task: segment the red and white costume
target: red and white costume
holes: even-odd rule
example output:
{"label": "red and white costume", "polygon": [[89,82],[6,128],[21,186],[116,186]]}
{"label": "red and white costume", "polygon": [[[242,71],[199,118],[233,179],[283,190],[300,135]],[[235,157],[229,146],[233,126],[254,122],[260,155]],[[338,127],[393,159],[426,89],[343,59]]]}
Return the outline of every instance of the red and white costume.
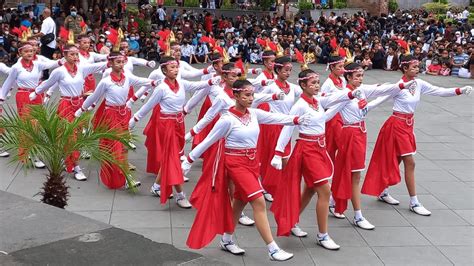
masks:
{"label": "red and white costume", "polygon": [[11,67],[9,75],[3,84],[0,93],[0,99],[4,100],[15,83],[18,87],[18,91],[16,97],[17,108],[19,115],[23,117],[28,114],[27,105],[41,105],[43,96],[41,95],[31,102],[29,99],[29,94],[34,91],[37,86],[39,85],[43,70],[54,68],[60,66],[60,62],[50,60],[47,62],[31,61],[29,65],[22,59],[21,59]]}
{"label": "red and white costume", "polygon": [[[332,119],[326,123],[326,140],[327,150],[333,162],[335,159],[336,152],[338,148],[337,144],[341,134],[343,122],[340,114],[336,114],[333,119]],[[345,78],[341,76],[341,77],[337,78],[334,74],[331,73],[328,78],[321,87],[321,91],[322,95],[327,95],[339,91],[343,90],[346,86],[346,82]]]}
{"label": "red and white costume", "polygon": [[[155,82],[149,79],[137,77],[130,73],[126,72],[117,77],[113,72],[107,77],[102,79],[99,83],[94,93],[85,100],[82,106],[82,110],[86,110],[101,98],[104,97],[105,101],[104,119],[103,120],[104,126],[121,131],[128,131],[128,125],[131,115],[131,110],[125,106],[128,98],[128,93],[130,86],[155,86]],[[108,188],[115,189],[123,187],[126,181],[125,177],[118,167],[104,164],[101,167],[100,177],[102,181]],[[117,141],[113,141],[105,139],[100,140],[102,146],[113,151],[116,159],[126,164],[126,155],[127,151],[123,144]]]}
{"label": "red and white costume", "polygon": [[224,150],[225,156],[221,157],[217,156],[214,164],[215,168],[211,176],[202,176],[197,187],[201,188],[198,202],[194,205],[198,210],[187,241],[188,246],[195,249],[202,248],[211,242],[215,235],[233,231],[234,227],[227,183],[230,178],[235,186],[234,198],[244,202],[249,202],[262,196],[263,189],[259,181],[259,162],[256,152],[257,142],[260,130],[259,124],[271,124],[290,125],[297,124],[298,117],[271,113],[256,109],[247,109],[246,113],[242,113],[231,107],[228,112],[224,113],[206,138],[188,154],[188,161],[193,161],[198,158],[215,143],[219,141],[223,143],[225,138],[225,145],[220,145]]}
{"label": "red and white costume", "polygon": [[[262,125],[258,143],[258,153],[261,164],[260,172],[265,190],[271,194],[274,194],[277,185],[281,176],[281,172],[272,167],[270,163],[275,153],[275,149],[277,141],[283,126],[270,124],[272,125]],[[299,86],[287,82],[281,83],[276,79],[275,82],[262,91],[263,93],[272,94],[285,93],[284,99],[280,101],[268,102],[269,108],[271,113],[288,115],[297,98],[301,97],[302,91]],[[286,146],[282,157],[287,158],[290,156],[291,149],[291,145],[289,142]]]}
{"label": "red and white costume", "polygon": [[[357,88],[362,94],[362,99],[354,99],[342,105],[340,112],[343,122],[340,138],[338,141],[338,150],[335,161],[335,172],[331,188],[333,197],[336,203],[336,213],[343,213],[347,208],[347,200],[352,198],[352,172],[362,172],[365,168],[365,164],[367,140],[365,120],[368,111],[366,99],[387,95],[394,95],[400,92],[400,88],[398,84],[380,85],[362,85]],[[356,88],[347,85],[343,92],[349,92]]]}
{"label": "red and white costume", "polygon": [[[166,78],[161,84],[157,86],[148,102],[140,108],[134,116],[136,121],[140,120],[148,113],[158,105],[160,106],[160,113],[156,115],[156,120],[150,120],[151,125],[147,125],[145,145],[148,151],[147,160],[147,172],[157,174],[161,171],[161,195],[169,195],[172,191],[172,186],[185,183],[183,177],[180,165],[180,155],[183,151],[184,147],[184,135],[185,133],[183,107],[185,103],[186,92],[190,91],[194,91],[212,86],[211,80],[206,81],[192,82],[184,80],[177,80],[173,83]],[[161,204],[166,203],[168,197],[161,197]]]}
{"label": "red and white costume", "polygon": [[[344,93],[338,92],[324,97],[309,97],[304,94],[301,97],[293,106],[290,111],[290,115],[295,115],[300,116],[306,113],[311,114],[311,119],[309,125],[298,125],[299,137],[286,166],[283,170],[281,180],[277,187],[271,209],[274,214],[278,227],[277,236],[288,236],[292,227],[298,223],[300,213],[301,177],[303,176],[307,187],[311,188],[325,184],[332,178],[334,171],[334,166],[332,161],[326,150],[325,133],[325,123],[333,117],[337,112],[339,106],[349,100],[353,99],[351,93]],[[286,146],[291,140],[295,126],[285,126],[280,134],[275,151],[276,155],[283,155]]]}
{"label": "red and white costume", "polygon": [[[108,55],[104,54],[100,54],[93,52],[79,50],[79,60],[81,64],[91,64],[107,60]],[[94,91],[96,84],[95,78],[93,74],[90,74],[85,77],[84,86],[84,94],[86,95],[90,95]]]}
{"label": "red and white costume", "polygon": [[[462,91],[458,88],[443,88],[432,85],[427,82],[420,79],[415,79],[417,86],[412,86],[410,90],[403,90],[392,96],[381,97],[369,103],[368,107],[373,108],[385,101],[389,99],[394,99],[393,111],[393,115],[388,118],[380,130],[371,159],[361,192],[368,195],[379,196],[385,188],[398,184],[401,179],[400,175],[399,164],[401,157],[416,154],[416,144],[414,132],[414,113],[422,95],[428,95],[446,97],[460,95]],[[404,76],[402,78],[403,83],[408,81]]]}

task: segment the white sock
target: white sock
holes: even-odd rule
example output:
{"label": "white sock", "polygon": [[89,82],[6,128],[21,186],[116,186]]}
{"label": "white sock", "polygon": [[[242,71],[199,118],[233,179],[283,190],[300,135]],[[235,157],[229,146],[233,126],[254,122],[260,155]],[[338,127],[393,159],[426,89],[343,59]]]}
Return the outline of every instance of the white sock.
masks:
{"label": "white sock", "polygon": [[78,165],[76,166],[75,166],[73,170],[75,171],[73,172],[77,172],[75,173],[80,172],[82,171],[80,166]]}
{"label": "white sock", "polygon": [[153,185],[153,189],[158,190],[160,190],[160,184],[154,183]]}
{"label": "white sock", "polygon": [[380,197],[388,195],[388,188],[387,188],[385,189],[384,189],[382,193],[381,192]]}
{"label": "white sock", "polygon": [[232,241],[232,236],[234,235],[230,234],[224,233],[222,237],[222,241],[227,243]]}
{"label": "white sock", "polygon": [[330,196],[329,205],[331,206],[335,206],[335,201],[332,195]]}
{"label": "white sock", "polygon": [[361,218],[363,218],[361,210],[356,210],[354,211],[355,219],[358,220]]}
{"label": "white sock", "polygon": [[318,239],[322,239],[327,236],[328,236],[328,235],[327,231],[326,233],[320,233],[320,231],[317,235]]}
{"label": "white sock", "polygon": [[245,216],[244,212],[241,212],[241,217]]}
{"label": "white sock", "polygon": [[419,202],[417,196],[415,195],[416,196],[411,196],[410,199],[410,205],[413,206],[419,204]]}
{"label": "white sock", "polygon": [[177,193],[176,196],[177,194],[177,199],[184,199],[186,197],[184,193],[184,191],[180,191],[182,192],[177,192]]}
{"label": "white sock", "polygon": [[276,251],[280,249],[276,243],[277,242],[273,241],[267,245],[268,249],[270,253],[274,253]]}

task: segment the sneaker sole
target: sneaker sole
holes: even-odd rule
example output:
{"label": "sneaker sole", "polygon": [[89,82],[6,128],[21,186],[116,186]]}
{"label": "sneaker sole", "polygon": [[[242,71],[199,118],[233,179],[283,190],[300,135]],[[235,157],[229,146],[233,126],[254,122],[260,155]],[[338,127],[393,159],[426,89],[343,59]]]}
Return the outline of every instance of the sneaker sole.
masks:
{"label": "sneaker sole", "polygon": [[240,256],[244,255],[245,254],[245,250],[244,252],[234,253],[233,253],[224,247],[221,246],[221,250],[222,250],[229,253],[233,255]]}
{"label": "sneaker sole", "polygon": [[334,249],[330,248],[328,248],[323,245],[318,241],[316,242],[317,244],[318,245],[322,247],[327,250],[336,251],[340,249],[340,247]]}
{"label": "sneaker sole", "polygon": [[290,257],[284,260],[280,260],[274,259],[270,254],[269,257],[272,262],[273,261],[287,261],[293,258],[295,256],[293,255]]}
{"label": "sneaker sole", "polygon": [[242,223],[239,221],[238,223],[241,225],[251,227],[249,226],[253,226],[255,223],[255,222],[250,224],[246,224]]}
{"label": "sneaker sole", "polygon": [[292,232],[291,233],[292,235],[296,237],[303,238],[308,236],[308,234],[307,234],[300,236],[297,235]]}
{"label": "sneaker sole", "polygon": [[431,212],[430,214],[422,214],[417,212],[410,208],[409,210],[414,213],[421,216],[431,216]]}
{"label": "sneaker sole", "polygon": [[376,227],[370,228],[364,228],[354,223],[354,226],[360,228],[364,230],[368,230],[368,231],[376,229],[374,228]]}
{"label": "sneaker sole", "polygon": [[401,203],[397,202],[399,203],[391,203],[379,198],[377,198],[379,202],[380,201],[387,204],[395,206],[395,205],[399,205]]}

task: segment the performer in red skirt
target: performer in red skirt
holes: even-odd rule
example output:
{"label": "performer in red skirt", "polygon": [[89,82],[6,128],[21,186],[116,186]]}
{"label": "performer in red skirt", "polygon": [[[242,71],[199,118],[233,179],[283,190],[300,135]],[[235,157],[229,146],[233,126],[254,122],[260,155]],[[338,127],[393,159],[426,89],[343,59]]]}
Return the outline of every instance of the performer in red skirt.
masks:
{"label": "performer in red skirt", "polygon": [[[104,54],[99,54],[94,52],[90,52],[91,42],[91,38],[87,35],[84,34],[77,37],[79,52],[79,62],[82,64],[91,64],[96,63],[102,61],[106,61],[108,55]],[[96,86],[95,78],[93,74],[89,74],[85,79],[84,84],[84,96],[88,96],[92,94]]]}
{"label": "performer in red skirt", "polygon": [[[128,131],[128,123],[131,116],[131,111],[126,105],[130,86],[156,86],[156,82],[152,80],[135,76],[132,73],[124,71],[124,67],[126,59],[121,52],[110,52],[108,63],[111,66],[112,70],[109,76],[101,80],[98,85],[93,94],[85,100],[81,108],[74,113],[77,118],[95,102],[104,97],[105,105],[103,125],[108,128],[112,128],[121,131]],[[116,189],[124,187],[141,185],[138,181],[127,182],[126,177],[119,167],[104,163],[101,167],[100,177],[103,183],[110,189]],[[101,144],[105,149],[113,151],[115,159],[121,163],[123,167],[128,167],[127,150],[121,142],[104,139],[100,139]]]}
{"label": "performer in red skirt", "polygon": [[360,190],[359,185],[361,173],[365,168],[366,147],[367,143],[365,120],[368,111],[367,104],[367,99],[385,95],[396,95],[401,89],[410,87],[413,82],[383,85],[362,85],[364,70],[359,64],[351,63],[345,67],[345,77],[348,82],[347,86],[343,91],[349,92],[358,89],[360,93],[357,98],[344,104],[339,110],[343,120],[343,125],[335,162],[335,172],[331,188],[333,197],[335,200],[335,206],[334,213],[342,214],[347,208],[347,200],[351,199],[355,214],[354,224],[362,229],[371,230],[375,227],[366,219],[362,216],[360,200]]}
{"label": "performer in red skirt", "polygon": [[[201,248],[207,245],[213,239],[216,234],[223,234],[220,244],[222,249],[236,255],[240,255],[246,253],[232,239],[235,225],[245,205],[250,202],[252,206],[257,229],[269,249],[269,256],[271,260],[283,261],[292,258],[293,254],[281,250],[273,239],[266,212],[265,202],[262,195],[263,189],[259,181],[259,164],[256,149],[259,132],[259,124],[281,124],[285,125],[304,124],[308,122],[309,116],[305,115],[301,117],[270,113],[257,109],[249,109],[253,102],[253,85],[247,80],[238,80],[233,85],[233,93],[236,102],[234,107],[230,107],[228,114],[223,114],[206,139],[197,146],[182,163],[183,172],[187,173],[196,159],[212,145],[225,137],[225,156],[216,159],[216,170],[211,177],[200,177],[208,181],[206,195],[200,198],[204,201],[197,205],[198,209],[187,243],[192,248]],[[234,202],[231,210],[227,187],[225,181],[228,177],[235,184]],[[230,212],[234,213],[232,218]]]}
{"label": "performer in red skirt", "polygon": [[220,76],[206,81],[192,82],[176,79],[179,69],[178,62],[174,57],[165,56],[160,59],[160,67],[166,77],[162,83],[155,89],[149,101],[138,111],[134,115],[129,124],[130,128],[134,127],[136,122],[141,119],[157,105],[160,104],[160,111],[159,120],[157,121],[156,130],[148,132],[147,138],[150,136],[159,141],[155,147],[147,147],[156,151],[151,150],[150,153],[160,156],[154,160],[160,170],[152,189],[156,190],[156,194],[160,196],[162,204],[166,203],[169,195],[172,193],[172,186],[176,189],[177,194],[176,201],[178,205],[183,208],[192,208],[181,187],[184,181],[182,172],[180,170],[180,156],[184,148],[184,116],[182,112],[185,100],[185,92],[208,88],[220,82]]}
{"label": "performer in red skirt", "polygon": [[[84,83],[88,75],[100,72],[107,67],[107,62],[92,64],[83,63],[79,64],[79,49],[74,45],[66,45],[63,51],[66,61],[63,66],[52,71],[48,79],[45,81],[32,92],[29,97],[30,101],[34,101],[38,95],[42,95],[45,90],[59,87],[61,98],[58,108],[58,114],[62,117],[70,122],[74,120],[74,113],[82,106],[83,102],[82,94],[83,94]],[[67,172],[71,173],[74,172],[74,176],[76,180],[83,181],[87,179],[82,170],[78,164],[78,160],[81,152],[77,151],[65,161]],[[54,90],[48,90],[46,97],[50,97]]]}
{"label": "performer in red skirt", "polygon": [[[333,163],[326,150],[325,137],[325,122],[331,118],[338,111],[334,109],[339,103],[353,99],[353,92],[346,93],[336,92],[328,96],[316,97],[319,91],[319,75],[309,69],[300,72],[298,80],[303,92],[300,98],[293,106],[290,111],[290,115],[302,115],[306,113],[312,114],[309,125],[298,125],[299,137],[287,165],[283,171],[282,178],[277,188],[271,209],[274,213],[278,226],[277,235],[287,236],[291,233],[301,238],[308,235],[296,225],[299,221],[299,217],[315,193],[319,194],[316,206],[316,214],[319,231],[316,239],[317,243],[327,249],[336,250],[340,248],[328,235],[328,212],[330,193],[330,187],[328,181],[332,178],[334,170]],[[272,162],[272,166],[279,170],[283,169],[281,156],[287,144],[291,139],[295,126],[285,126],[280,134],[275,151],[275,156]],[[303,175],[305,182],[305,189],[301,195],[301,179]]]}
{"label": "performer in red skirt", "polygon": [[429,95],[447,97],[459,95],[463,94],[468,95],[472,90],[472,86],[467,86],[460,88],[445,88],[434,86],[423,80],[416,78],[419,72],[419,61],[410,55],[402,56],[400,68],[404,74],[401,81],[405,82],[412,81],[416,83],[407,90],[402,90],[395,95],[382,97],[372,101],[368,106],[372,108],[389,99],[394,99],[393,114],[384,124],[379,133],[364,182],[362,189],[362,193],[378,197],[379,200],[394,205],[399,204],[399,201],[390,196],[387,189],[390,186],[398,184],[401,180],[399,165],[403,161],[404,167],[405,180],[410,198],[409,209],[417,214],[427,216],[431,214],[418,200],[416,192],[415,177],[415,165],[414,156],[416,152],[416,143],[414,133],[414,113],[422,95]]}
{"label": "performer in red skirt", "polygon": [[[283,127],[280,125],[262,125],[258,143],[258,151],[261,164],[260,172],[261,174],[263,185],[266,191],[264,195],[266,200],[270,202],[273,201],[272,195],[275,191],[281,176],[281,172],[273,168],[270,163],[274,156],[276,144],[280,133]],[[274,68],[276,76],[275,82],[267,87],[263,92],[264,93],[275,94],[284,93],[285,95],[283,100],[279,101],[269,102],[270,112],[278,114],[288,114],[295,101],[301,95],[302,91],[300,87],[287,81],[291,74],[292,68],[291,58],[287,57],[280,57],[275,59]],[[290,143],[288,143],[282,156],[284,165],[286,165],[291,149]]]}
{"label": "performer in red skirt", "polygon": [[[17,109],[20,117],[25,118],[29,115],[29,105],[40,105],[43,101],[43,96],[41,95],[32,101],[29,98],[29,94],[34,91],[36,87],[38,87],[43,70],[56,68],[62,64],[59,60],[57,61],[50,60],[46,62],[34,61],[34,48],[29,42],[24,42],[19,45],[18,51],[22,57],[11,67],[9,75],[3,84],[0,93],[0,105],[3,103],[14,84],[18,86],[18,91],[16,94],[16,99]],[[36,168],[44,168],[45,166],[43,162],[36,158],[32,158],[33,163]],[[22,153],[20,149],[20,156]]]}

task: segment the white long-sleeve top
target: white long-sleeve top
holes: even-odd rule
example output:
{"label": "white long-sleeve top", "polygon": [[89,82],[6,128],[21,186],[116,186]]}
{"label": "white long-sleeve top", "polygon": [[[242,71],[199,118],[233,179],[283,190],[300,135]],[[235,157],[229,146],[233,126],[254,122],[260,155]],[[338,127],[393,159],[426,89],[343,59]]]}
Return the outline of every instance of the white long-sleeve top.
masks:
{"label": "white long-sleeve top", "polygon": [[[341,106],[339,113],[341,114],[342,118],[344,124],[352,124],[364,121],[369,110],[367,106],[361,110],[359,107],[359,99],[354,99]],[[388,95],[392,97],[401,91],[401,90],[398,84],[369,85],[362,84],[357,88],[361,91],[363,99],[368,99]],[[346,87],[343,91],[348,93],[352,90]]]}
{"label": "white long-sleeve top", "polygon": [[[273,101],[268,103],[270,107],[270,112],[275,113],[285,114],[289,114],[292,107],[296,101],[296,99],[300,97],[302,93],[302,89],[298,86],[294,84],[286,82],[289,84],[289,89],[287,93],[285,91],[285,96],[284,100],[278,101]],[[277,81],[267,86],[263,89],[262,93],[269,94],[277,94],[284,91],[277,85]]]}
{"label": "white long-sleeve top", "polygon": [[[256,83],[257,82],[260,82],[264,80],[273,80],[275,77],[273,73],[274,72],[270,72],[265,69],[255,78]],[[256,90],[255,92],[259,93],[260,92],[264,89],[266,88],[262,87],[259,91]]]}
{"label": "white long-sleeve top", "polygon": [[[79,54],[79,59],[81,64],[83,63],[90,64],[98,62],[107,60],[108,55],[106,54],[100,54],[93,52],[88,52],[84,54],[81,51]],[[133,67],[132,65],[132,69],[133,71]]]}
{"label": "white long-sleeve top", "polygon": [[[91,64],[81,63],[77,65],[77,71],[74,77],[68,71],[65,65],[62,66],[52,71],[50,77],[34,90],[38,94],[43,93],[46,89],[51,88],[57,88],[56,84],[58,85],[61,96],[72,97],[77,97],[83,95],[83,90],[85,78],[90,74],[102,71],[107,67],[107,63],[105,62]],[[48,90],[48,95],[52,94],[54,90]]]}
{"label": "white long-sleeve top", "polygon": [[186,103],[183,109],[186,113],[188,113],[192,111],[201,101],[205,99],[206,96],[209,96],[210,100],[212,104],[217,96],[223,91],[225,85],[223,81],[219,84],[213,85],[212,87],[201,90],[196,91],[193,95]]}
{"label": "white long-sleeve top", "polygon": [[[457,88],[446,88],[435,86],[427,82],[420,79],[415,79],[417,85],[409,89],[405,89],[400,91],[394,95],[389,95],[382,97],[380,97],[370,102],[368,105],[369,110],[373,109],[385,101],[389,99],[394,99],[393,111],[403,113],[408,113],[410,114],[415,112],[417,106],[421,99],[421,95],[428,95],[444,97],[449,97],[459,95],[456,91]],[[407,82],[408,80],[402,77],[401,82]]]}
{"label": "white long-sleeve top", "polygon": [[12,66],[9,74],[7,78],[4,82],[1,89],[0,95],[0,99],[5,99],[8,93],[15,83],[19,88],[24,88],[33,89],[37,87],[41,78],[43,70],[48,69],[59,66],[59,61],[55,61],[51,60],[48,62],[44,62],[34,61],[33,66],[31,71],[29,71],[22,65],[22,61],[20,60]]}
{"label": "white long-sleeve top", "polygon": [[4,63],[0,63],[0,73],[7,75],[10,73],[11,68],[9,67],[5,64]]}
{"label": "white long-sleeve top", "polygon": [[140,120],[158,104],[160,104],[161,109],[161,113],[168,114],[175,114],[182,111],[185,103],[186,93],[188,91],[194,91],[207,88],[211,86],[209,81],[202,81],[192,82],[184,80],[180,80],[176,79],[179,87],[177,92],[173,92],[169,85],[165,82],[160,83],[155,89],[152,95],[148,101],[135,113],[134,117],[138,120]]}
{"label": "white long-sleeve top", "polygon": [[260,130],[259,124],[270,124],[293,125],[296,116],[294,116],[270,113],[259,109],[248,108],[246,114],[241,114],[232,107],[228,112],[222,115],[207,137],[197,146],[190,152],[189,157],[192,161],[200,157],[209,147],[220,139],[225,138],[225,147],[235,149],[252,149],[256,148],[258,138]]}
{"label": "white long-sleeve top", "polygon": [[105,96],[105,104],[109,106],[122,106],[126,104],[130,85],[131,86],[154,86],[155,82],[149,79],[145,78],[138,77],[129,72],[124,71],[124,80],[120,85],[111,79],[113,78],[109,75],[108,77],[102,79],[97,86],[93,94],[87,98],[82,107],[83,110],[86,110],[100,99]]}
{"label": "white long-sleeve top", "polygon": [[[330,74],[321,87],[321,91],[322,95],[326,95],[336,92],[334,91],[339,91],[345,88],[346,88],[347,83],[344,77],[337,78],[332,74]],[[337,84],[340,84],[340,86],[335,85]]]}
{"label": "white long-sleeve top", "polygon": [[351,100],[348,93],[344,92],[338,92],[324,96],[314,96],[310,98],[303,94],[297,102],[292,107],[289,114],[292,115],[300,116],[306,113],[311,114],[310,124],[306,125],[296,125],[285,126],[281,132],[275,150],[280,152],[284,152],[286,146],[291,139],[295,127],[297,127],[299,132],[306,135],[320,135],[325,133],[325,123],[334,117],[337,112],[336,110],[340,106]]}
{"label": "white long-sleeve top", "polygon": [[[197,134],[203,130],[207,125],[211,123],[214,118],[219,114],[223,114],[227,113],[229,109],[235,105],[235,100],[232,93],[233,93],[231,89],[224,89],[219,92],[218,96],[213,99],[211,99],[212,105],[207,111],[201,120],[199,120],[197,124],[192,128],[193,132]],[[254,95],[254,100],[252,103],[252,107],[256,107],[260,104],[264,102],[268,102],[274,100],[274,95],[270,94],[256,93]]]}
{"label": "white long-sleeve top", "polygon": [[[144,59],[140,58],[132,57],[127,57],[127,60],[124,66],[124,70],[129,72],[132,73],[133,73],[134,67],[134,65],[145,66],[147,66],[148,61]],[[111,68],[107,68],[103,73],[102,78],[108,77],[109,76],[111,72]]]}

